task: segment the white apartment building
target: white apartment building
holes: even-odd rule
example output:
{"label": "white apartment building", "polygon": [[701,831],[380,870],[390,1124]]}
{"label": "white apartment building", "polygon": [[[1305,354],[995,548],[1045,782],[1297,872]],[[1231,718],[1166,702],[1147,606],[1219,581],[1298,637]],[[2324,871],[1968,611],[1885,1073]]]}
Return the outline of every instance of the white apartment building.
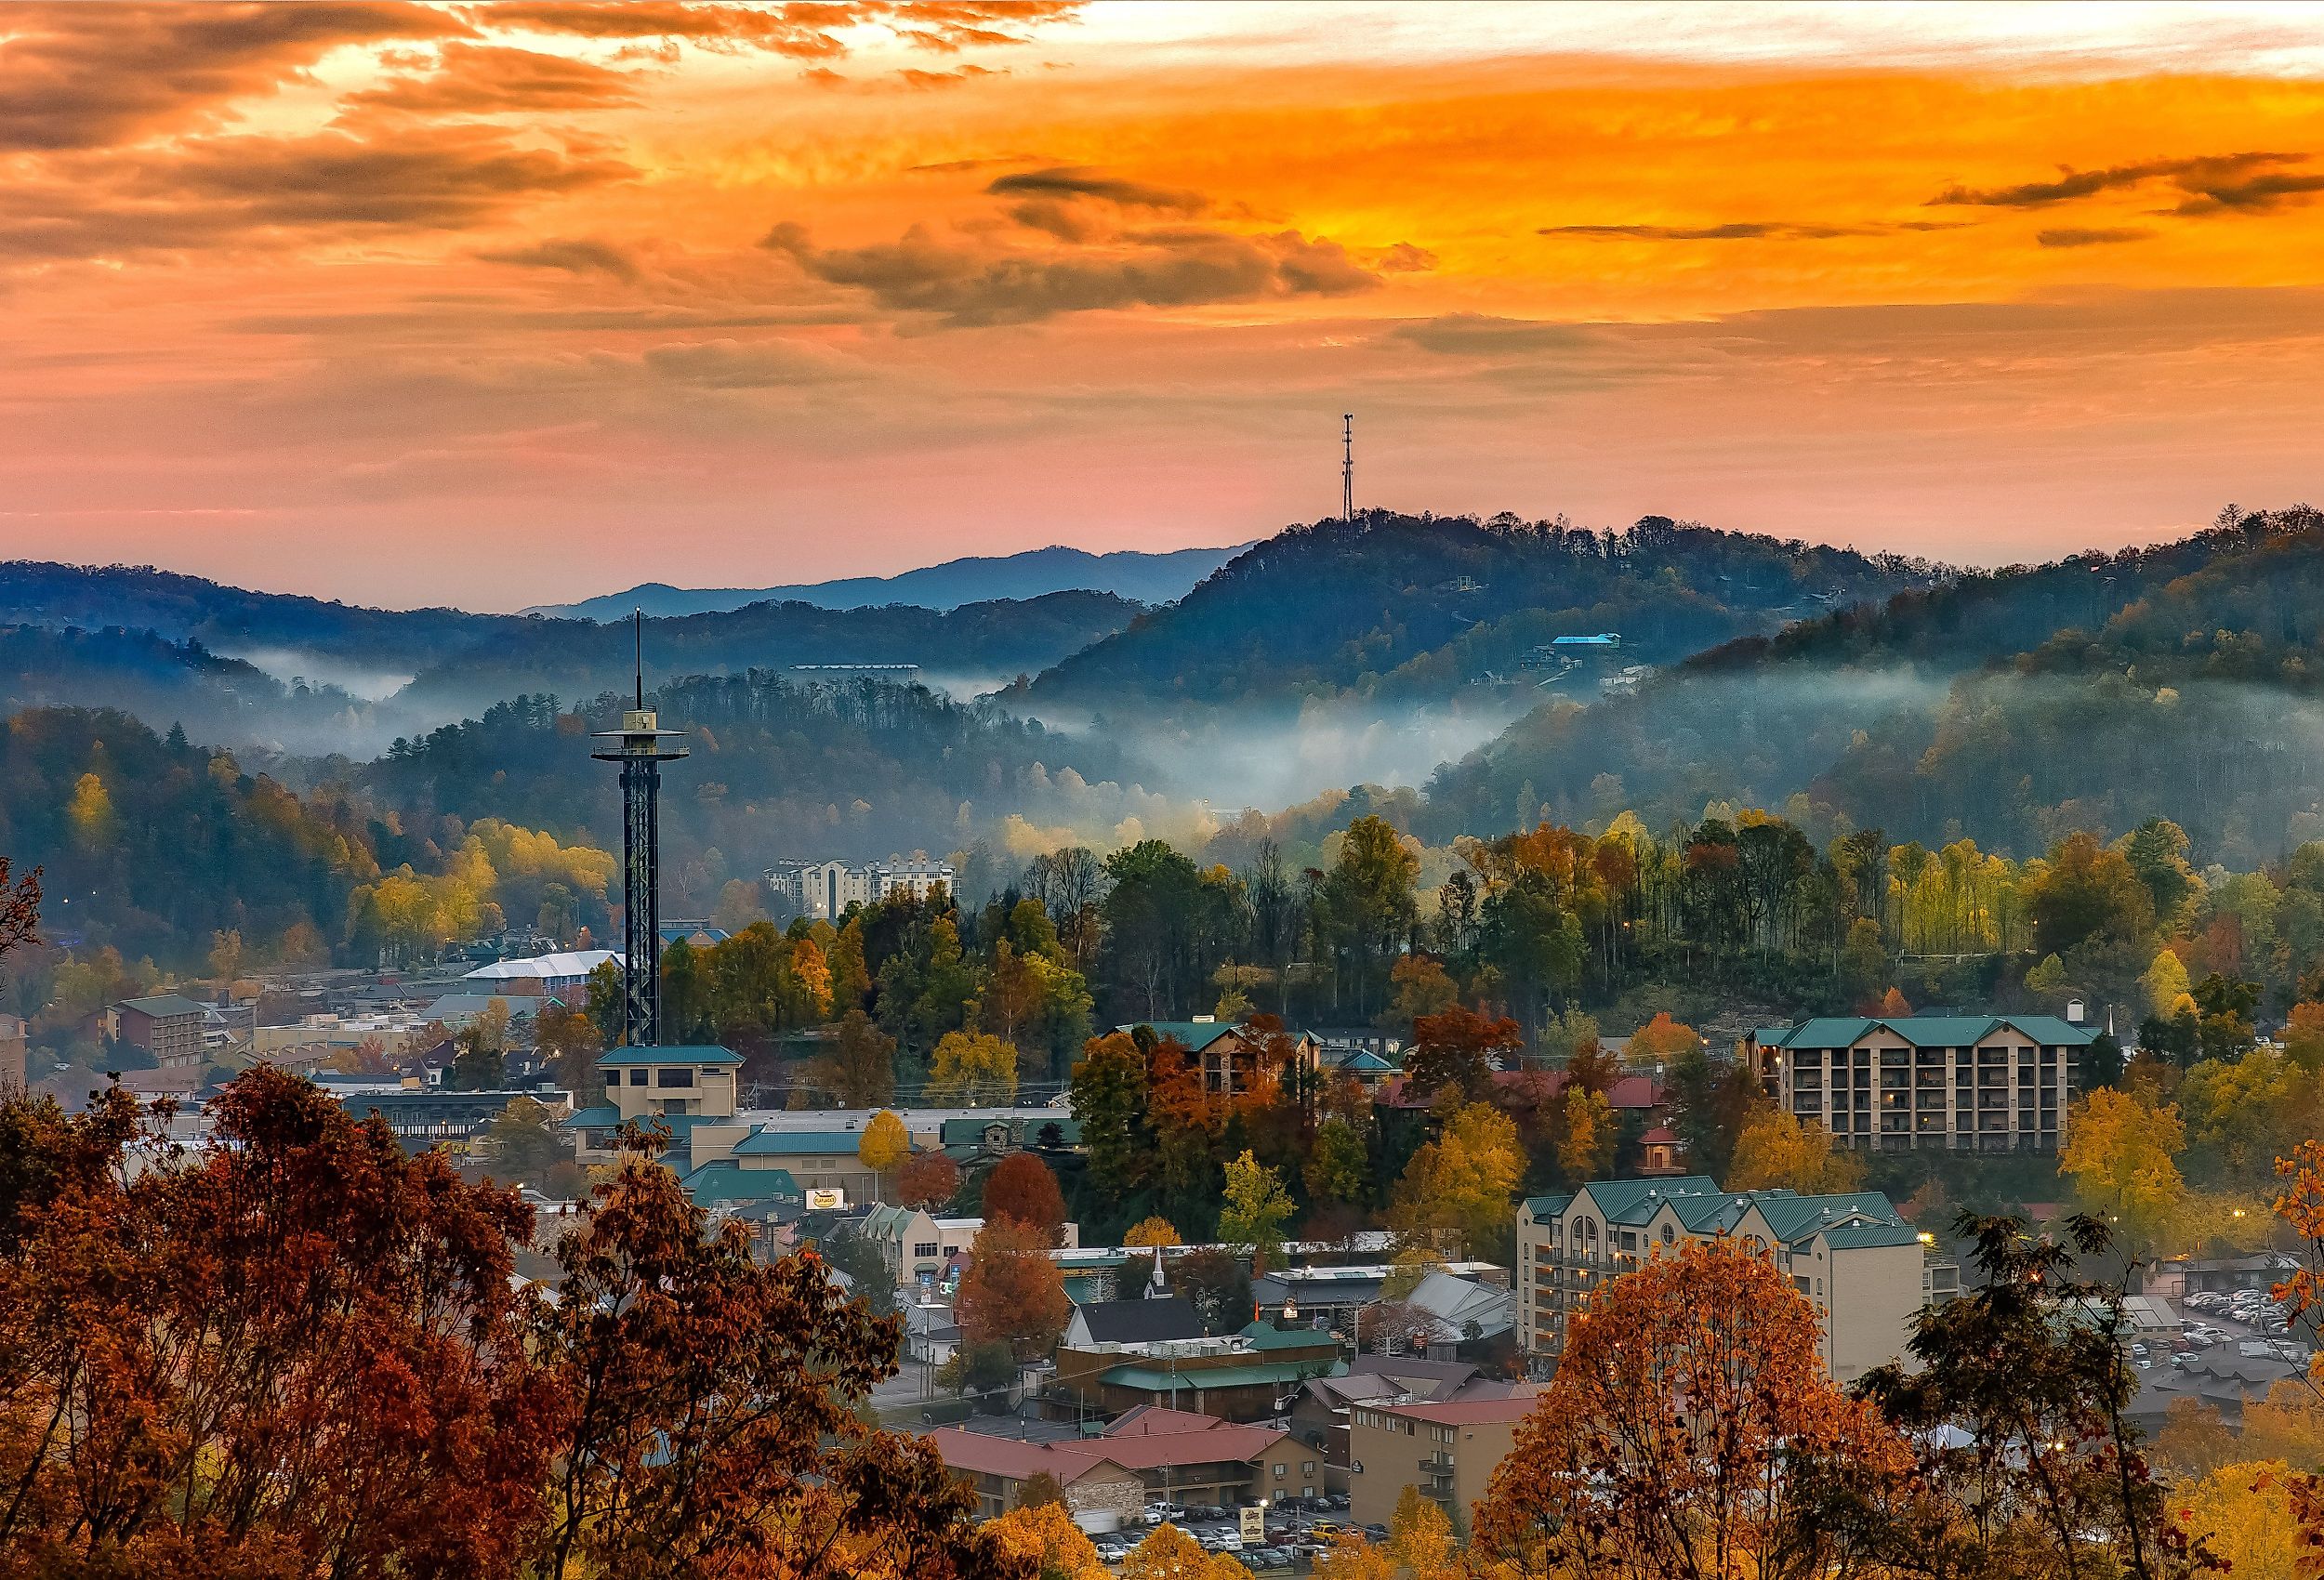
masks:
{"label": "white apartment building", "polygon": [[1813,1308],[1822,1330],[1821,1359],[1829,1377],[1843,1385],[1904,1354],[1914,1318],[1926,1305],[1958,1292],[1958,1269],[1932,1257],[1927,1244],[1880,1192],[1805,1196],[1785,1190],[1728,1193],[1705,1176],[1591,1182],[1571,1194],[1528,1198],[1517,1209],[1518,1337],[1525,1353],[1546,1361],[1562,1352],[1567,1319],[1599,1289],[1658,1254],[1690,1243],[1728,1240],[1766,1255]]}
{"label": "white apartment building", "polygon": [[1786,1112],[1822,1123],[1840,1145],[1867,1150],[1953,1150],[1985,1152],[2055,1152],[2063,1140],[2069,1106],[2079,1093],[2080,1058],[2098,1032],[2049,1016],[1921,1015],[1893,1018],[1831,1017],[1753,1032],[1745,1043],[1768,1094]]}
{"label": "white apartment building", "polygon": [[949,891],[956,880],[952,863],[915,856],[856,866],[834,860],[820,862],[787,861],[765,871],[764,876],[771,891],[787,901],[798,915],[810,918],[838,921],[851,904],[869,905],[904,891],[923,899],[940,886]]}

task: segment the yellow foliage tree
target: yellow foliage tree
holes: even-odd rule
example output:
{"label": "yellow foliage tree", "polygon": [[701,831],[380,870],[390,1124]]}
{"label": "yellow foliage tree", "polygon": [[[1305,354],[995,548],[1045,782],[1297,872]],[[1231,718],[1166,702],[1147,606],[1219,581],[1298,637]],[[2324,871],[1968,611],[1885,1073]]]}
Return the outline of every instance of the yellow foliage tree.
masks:
{"label": "yellow foliage tree", "polygon": [[1108,1573],[1092,1543],[1075,1522],[1066,1506],[1051,1502],[1013,1508],[986,1523],[984,1529],[1001,1552],[1024,1564],[1037,1580],[1107,1580]]}
{"label": "yellow foliage tree", "polygon": [[1158,1216],[1150,1216],[1138,1223],[1126,1232],[1123,1244],[1127,1246],[1143,1248],[1176,1246],[1183,1244],[1182,1236],[1169,1220]]}
{"label": "yellow foliage tree", "polygon": [[2219,1467],[2201,1480],[2174,1490],[2171,1507],[2191,1538],[2202,1539],[2237,1580],[2294,1580],[2301,1568],[2302,1542],[2291,1503],[2291,1468],[2281,1461],[2249,1461]]}
{"label": "yellow foliage tree", "polygon": [[1404,1487],[1389,1522],[1388,1551],[1397,1565],[1415,1580],[1433,1580],[1455,1573],[1459,1569],[1453,1526],[1442,1508],[1416,1486]]}
{"label": "yellow foliage tree", "polygon": [[864,1164],[883,1177],[891,1176],[910,1155],[912,1149],[908,1131],[900,1117],[891,1111],[881,1110],[866,1126],[859,1142],[858,1156]]}
{"label": "yellow foliage tree", "polygon": [[1329,1546],[1314,1560],[1314,1580],[1399,1580],[1397,1564],[1385,1547],[1373,1544],[1358,1531],[1343,1531],[1332,1537]]}
{"label": "yellow foliage tree", "polygon": [[1249,1570],[1227,1555],[1207,1553],[1194,1539],[1173,1524],[1157,1526],[1125,1560],[1120,1573],[1123,1580],[1249,1580]]}
{"label": "yellow foliage tree", "polygon": [[2173,949],[2166,947],[2157,953],[2148,969],[2139,980],[2154,1015],[2166,1018],[2172,1015],[2180,999],[2190,995],[2192,984],[2184,964]]}
{"label": "yellow foliage tree", "polygon": [[1491,1105],[1472,1102],[1452,1112],[1439,1136],[1417,1151],[1396,1186],[1390,1212],[1390,1225],[1407,1244],[1430,1249],[1447,1248],[1459,1255],[1498,1234],[1507,1224],[1510,1202],[1525,1163],[1513,1121]]}
{"label": "yellow foliage tree", "polygon": [[1556,1147],[1559,1165],[1569,1179],[1578,1182],[1604,1178],[1610,1167],[1616,1137],[1615,1122],[1605,1095],[1595,1090],[1576,1086],[1567,1087],[1564,1102],[1565,1126]]}
{"label": "yellow foliage tree", "polygon": [[110,796],[98,773],[92,770],[80,775],[67,808],[67,814],[76,839],[86,847],[95,847],[110,836],[115,814]]}
{"label": "yellow foliage tree", "polygon": [[2324,1003],[2303,1002],[2292,1006],[2282,1034],[2285,1055],[2295,1065],[2312,1075],[2324,1070]]}
{"label": "yellow foliage tree", "polygon": [[1802,1120],[1772,1106],[1756,1112],[1737,1139],[1725,1182],[1730,1191],[1789,1189],[1805,1195],[1859,1189],[1866,1174],[1862,1159],[1851,1152],[1834,1150],[1832,1135],[1818,1122]]}
{"label": "yellow foliage tree", "polygon": [[790,958],[790,968],[793,975],[809,999],[812,1013],[819,1019],[830,1013],[831,972],[825,952],[812,937],[804,937],[793,944]]}
{"label": "yellow foliage tree", "polygon": [[2074,1104],[2059,1172],[2073,1178],[2077,1197],[2087,1212],[2116,1223],[2127,1241],[2152,1244],[2180,1208],[2185,1185],[2174,1160],[2186,1143],[2178,1108],[2147,1093],[2100,1087]]}
{"label": "yellow foliage tree", "polygon": [[933,1051],[927,1091],[930,1102],[941,1106],[978,1107],[1007,1106],[1014,1101],[1018,1085],[1018,1052],[1007,1039],[987,1034],[956,1031],[944,1034]]}

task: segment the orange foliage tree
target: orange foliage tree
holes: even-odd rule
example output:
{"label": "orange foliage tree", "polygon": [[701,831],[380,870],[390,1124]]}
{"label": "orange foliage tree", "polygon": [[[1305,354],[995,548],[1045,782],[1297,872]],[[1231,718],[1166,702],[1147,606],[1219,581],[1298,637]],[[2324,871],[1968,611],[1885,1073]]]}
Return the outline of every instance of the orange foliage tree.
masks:
{"label": "orange foliage tree", "polygon": [[[2324,1140],[2304,1139],[2291,1155],[2278,1160],[2277,1169],[2285,1183],[2273,1209],[2301,1244],[2302,1262],[2290,1278],[2273,1286],[2272,1295],[2290,1308],[2295,1323],[2305,1322],[2312,1329],[2324,1316]],[[2296,1530],[2298,1568],[2303,1580],[2324,1576],[2324,1479],[2311,1472],[2291,1475],[2287,1488]],[[2324,1389],[2324,1351],[2311,1358],[2308,1381],[2312,1389]]]}
{"label": "orange foliage tree", "polygon": [[983,1196],[984,1215],[989,1221],[1005,1218],[1040,1232],[1051,1248],[1061,1244],[1066,1207],[1055,1174],[1042,1159],[1030,1152],[1019,1152],[1001,1159],[985,1178]]}
{"label": "orange foliage tree", "polygon": [[955,1303],[955,1316],[965,1345],[1005,1344],[1021,1363],[1039,1358],[1053,1347],[1070,1317],[1071,1309],[1057,1265],[1047,1254],[1051,1243],[1043,1231],[1005,1217],[988,1219],[973,1240]]}
{"label": "orange foliage tree", "polygon": [[1523,1033],[1516,1020],[1485,1015],[1456,1004],[1438,1014],[1419,1017],[1414,1020],[1413,1042],[1405,1060],[1405,1080],[1408,1090],[1432,1098],[1446,1085],[1458,1086],[1469,1101],[1488,1100],[1491,1095],[1490,1060],[1499,1056],[1505,1067],[1513,1068],[1523,1045]]}
{"label": "orange foliage tree", "polygon": [[931,1210],[950,1202],[959,1190],[961,1175],[957,1165],[944,1151],[934,1149],[917,1152],[905,1164],[898,1176],[895,1193],[901,1204]]}
{"label": "orange foliage tree", "polygon": [[1867,1405],[1848,1398],[1825,1380],[1813,1310],[1769,1261],[1725,1244],[1691,1244],[1614,1282],[1573,1323],[1557,1374],[1475,1507],[1474,1549],[1510,1575],[1600,1575],[1652,1580],[1823,1580],[1865,1571],[1855,1545],[1825,1530],[1825,1515],[1838,1486],[1869,1497],[1902,1480],[1911,1463],[1906,1442]]}

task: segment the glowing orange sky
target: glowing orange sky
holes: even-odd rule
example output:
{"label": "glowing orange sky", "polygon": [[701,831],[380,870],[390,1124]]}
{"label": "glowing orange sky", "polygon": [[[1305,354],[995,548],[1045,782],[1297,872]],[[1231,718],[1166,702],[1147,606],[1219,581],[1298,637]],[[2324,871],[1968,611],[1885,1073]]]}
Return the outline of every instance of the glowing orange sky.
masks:
{"label": "glowing orange sky", "polygon": [[1559,512],[1597,526],[1652,513],[1963,560],[2030,558],[2185,531],[2219,508],[2314,499],[2324,317],[2324,13],[2296,8],[1070,7],[1005,3],[588,7],[548,0],[502,7],[15,7],[0,19],[0,555],[142,561],[362,601],[516,607],[656,579],[703,586],[804,581],[1063,541],[1098,548],[1237,542],[1337,508],[1339,413],[1358,414],[1360,502],[1416,510]]}

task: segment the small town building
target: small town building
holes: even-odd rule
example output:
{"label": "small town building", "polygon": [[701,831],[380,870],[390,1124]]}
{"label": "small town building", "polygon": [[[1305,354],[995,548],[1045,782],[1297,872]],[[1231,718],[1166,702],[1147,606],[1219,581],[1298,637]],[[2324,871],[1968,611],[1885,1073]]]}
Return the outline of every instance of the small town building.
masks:
{"label": "small town building", "polygon": [[210,1007],[175,993],[122,1000],[112,1007],[112,1034],[123,1042],[148,1052],[159,1069],[198,1068],[208,1060],[208,1046],[205,1029],[212,1012]]}
{"label": "small town building", "polygon": [[[1248,1090],[1257,1074],[1262,1055],[1261,1046],[1247,1025],[1208,1017],[1198,1017],[1187,1021],[1146,1021],[1118,1025],[1116,1031],[1133,1034],[1144,1029],[1158,1040],[1171,1040],[1187,1049],[1200,1070],[1205,1091],[1224,1097]],[[1291,1042],[1287,1061],[1288,1065],[1312,1072],[1319,1066],[1321,1046],[1311,1033],[1286,1032]]]}
{"label": "small town building", "polygon": [[1145,1406],[1159,1405],[1243,1423],[1280,1417],[1301,1385],[1316,1377],[1338,1375],[1346,1369],[1340,1339],[1330,1332],[1308,1328],[1282,1329],[1255,1321],[1237,1333],[1215,1337],[1106,1340],[1093,1336],[1079,1346],[1062,1341],[1056,1352],[1050,1399],[1063,1409],[1113,1415]]}
{"label": "small town building", "polygon": [[1323,1490],[1321,1458],[1274,1427],[1233,1423],[1193,1412],[1143,1408],[1125,1415],[1097,1434],[1030,1441],[957,1427],[941,1427],[929,1435],[947,1467],[975,1492],[979,1518],[990,1518],[1014,1507],[1024,1482],[1046,1471],[1064,1488],[1068,1508],[1086,1530],[1105,1531],[1140,1519],[1145,1502],[1155,1500],[1234,1507],[1263,1497],[1318,1495]]}
{"label": "small town building", "polygon": [[1524,1387],[1504,1396],[1380,1405],[1366,1402],[1351,1409],[1348,1479],[1352,1520],[1360,1524],[1387,1524],[1406,1487],[1416,1487],[1444,1510],[1457,1535],[1467,1536],[1471,1506],[1483,1495],[1493,1471],[1511,1450],[1516,1427],[1536,1404],[1536,1390]]}

